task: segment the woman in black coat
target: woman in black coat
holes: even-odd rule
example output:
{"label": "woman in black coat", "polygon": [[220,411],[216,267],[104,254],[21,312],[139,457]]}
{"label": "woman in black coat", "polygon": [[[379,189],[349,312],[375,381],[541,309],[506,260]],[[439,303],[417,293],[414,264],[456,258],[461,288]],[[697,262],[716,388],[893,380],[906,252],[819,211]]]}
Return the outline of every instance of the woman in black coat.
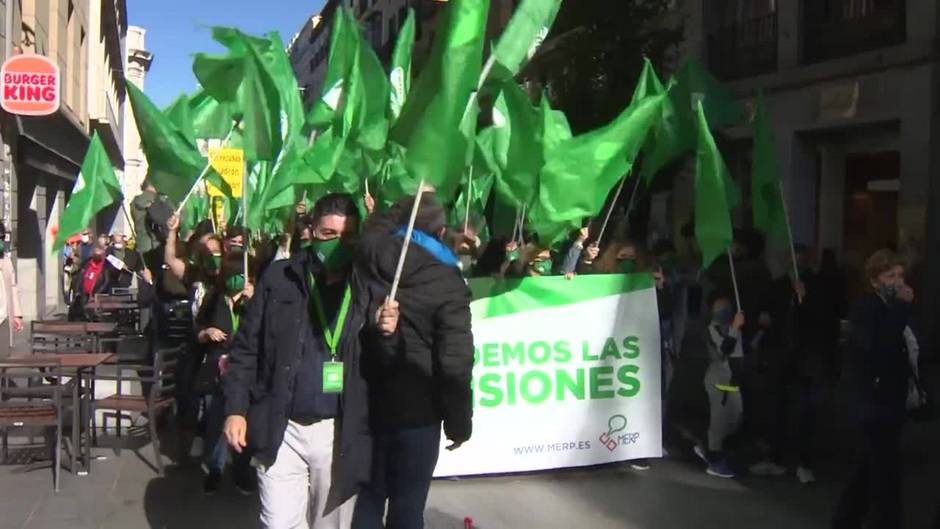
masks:
{"label": "woman in black coat", "polygon": [[832,525],[834,529],[861,528],[867,518],[869,528],[886,529],[901,527],[901,480],[900,440],[906,413],[906,396],[910,371],[903,334],[910,316],[914,293],[901,277],[898,257],[889,250],[879,250],[868,259],[864,270],[872,288],[857,300],[850,313],[851,330],[844,375],[851,393],[857,437],[861,446],[858,461],[838,503]]}

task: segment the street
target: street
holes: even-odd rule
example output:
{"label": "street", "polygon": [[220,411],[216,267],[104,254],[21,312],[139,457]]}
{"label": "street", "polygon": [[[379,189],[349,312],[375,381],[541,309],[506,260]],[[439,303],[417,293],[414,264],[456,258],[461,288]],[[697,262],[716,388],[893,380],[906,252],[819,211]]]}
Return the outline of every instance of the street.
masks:
{"label": "street", "polygon": [[[473,517],[475,529],[541,528],[552,529],[748,528],[824,528],[841,479],[842,464],[833,463],[841,447],[834,447],[819,474],[820,484],[802,488],[792,476],[778,479],[751,478],[722,480],[704,475],[701,466],[688,457],[654,461],[651,471],[637,472],[625,465],[525,475],[434,482],[426,515],[428,529],[463,529],[464,518]],[[64,471],[60,494],[53,495],[49,468],[22,472],[18,466],[4,466],[0,472],[0,529],[200,529],[219,527],[235,529],[256,527],[258,499],[241,496],[228,481],[216,496],[207,497],[202,494],[202,475],[197,467],[170,467],[166,476],[161,478],[129,449],[117,457],[112,450],[98,449],[107,459],[96,461],[90,476],[78,477]],[[936,477],[940,474],[936,459],[927,456],[939,433],[937,425],[911,425],[906,436],[905,529],[927,529],[937,501]],[[139,451],[143,459],[151,462],[152,448],[144,445]]]}

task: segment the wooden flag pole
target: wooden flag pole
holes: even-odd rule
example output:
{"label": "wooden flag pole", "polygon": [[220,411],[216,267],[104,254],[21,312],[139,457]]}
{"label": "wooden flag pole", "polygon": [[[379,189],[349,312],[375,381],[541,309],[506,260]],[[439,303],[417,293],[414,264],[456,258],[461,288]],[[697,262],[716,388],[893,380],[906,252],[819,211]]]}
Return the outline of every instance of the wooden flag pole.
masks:
{"label": "wooden flag pole", "polygon": [[[175,215],[179,216],[185,205],[197,188],[199,184],[205,177],[211,168],[211,159],[209,159],[204,168],[192,185],[188,192],[178,206],[175,212]],[[222,142],[222,146],[227,144],[238,127],[240,122],[239,120],[234,120],[232,128]]]}
{"label": "wooden flag pole", "polygon": [[246,283],[249,277],[248,273],[249,253],[251,247],[250,240],[251,242],[250,232],[248,224],[248,202],[247,198],[248,194],[248,179],[247,160],[245,160],[243,166],[243,170],[241,190],[242,200],[242,223],[244,228],[243,241],[243,271]]}
{"label": "wooden flag pole", "polygon": [[727,252],[729,265],[733,286],[737,310],[739,312],[743,311],[742,310],[738,285],[736,278],[736,273],[730,246],[728,247]]}
{"label": "wooden flag pole", "polygon": [[122,199],[121,204],[121,209],[133,237],[136,242],[137,238],[137,233],[133,222],[131,218],[127,209],[126,203]]}
{"label": "wooden flag pole", "polygon": [[396,298],[406,257],[412,236],[419,208],[422,195],[424,191],[425,182],[422,177],[419,183],[412,208],[397,266],[390,292],[389,300],[393,302]]}
{"label": "wooden flag pole", "polygon": [[529,204],[522,204],[522,212],[519,216],[519,246],[525,246],[525,215],[526,211],[529,207]]}
{"label": "wooden flag pole", "polygon": [[791,255],[794,277],[795,281],[800,281],[800,279],[793,238],[790,217],[784,193],[783,184],[778,179],[778,185],[780,194],[781,204],[783,209],[787,231],[788,241]]}
{"label": "wooden flag pole", "polygon": [[466,201],[465,216],[463,228],[463,233],[466,234],[469,226],[469,220],[471,199],[472,195],[473,183],[473,167],[472,164],[469,170],[468,183]]}
{"label": "wooden flag pole", "polygon": [[[613,211],[615,207],[626,181],[630,174],[631,173],[627,173],[622,178],[615,192],[614,196],[606,213],[605,218],[599,231],[599,233],[595,240],[598,245],[599,245],[604,235]],[[639,178],[637,178],[638,182]],[[635,194],[636,189],[634,191]]]}

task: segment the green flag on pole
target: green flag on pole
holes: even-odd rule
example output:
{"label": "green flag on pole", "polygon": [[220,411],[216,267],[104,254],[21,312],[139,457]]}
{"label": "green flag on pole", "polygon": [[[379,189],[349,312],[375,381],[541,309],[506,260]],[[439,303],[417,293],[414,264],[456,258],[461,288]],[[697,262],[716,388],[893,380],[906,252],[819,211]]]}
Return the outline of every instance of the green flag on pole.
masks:
{"label": "green flag on pole", "polygon": [[199,89],[189,96],[190,114],[196,139],[224,139],[231,129],[233,121],[230,105],[218,101],[203,90]]}
{"label": "green flag on pole", "polygon": [[713,127],[725,127],[741,122],[744,116],[743,108],[730,90],[718,81],[695,59],[690,56],[667,88],[669,95],[669,101],[663,108],[663,115],[644,153],[642,175],[647,182],[651,182],[655,175],[664,167],[695,149],[697,141],[697,123],[696,108],[698,101],[702,103],[707,122]]}
{"label": "green flag on pole", "polygon": [[[183,199],[207,165],[207,161],[202,157],[194,144],[133,83],[127,82],[127,92],[141,139],[142,147],[148,162],[148,179],[156,189],[178,204]],[[222,189],[228,189],[215,172],[210,170],[207,174],[207,179]]]}
{"label": "green flag on pole", "polygon": [[501,84],[501,91],[494,104],[492,111],[492,140],[494,160],[499,169],[499,177],[496,183],[496,191],[502,202],[516,208],[521,208],[524,203],[531,206],[538,193],[539,174],[545,162],[542,141],[544,121],[539,109],[532,105],[528,96],[512,78]]}
{"label": "green flag on pole", "polygon": [[411,88],[412,66],[412,55],[416,29],[415,14],[414,9],[409,8],[407,17],[404,23],[400,28],[392,56],[390,73],[389,77],[391,89],[389,101],[389,111],[391,122],[397,121]]}
{"label": "green flag on pole", "polygon": [[189,98],[186,94],[181,94],[163,111],[169,119],[185,137],[189,141],[195,144],[196,138],[191,111],[191,102]]}
{"label": "green flag on pole", "polygon": [[728,170],[711,134],[703,105],[700,100],[697,104],[697,160],[695,182],[695,236],[702,254],[702,268],[708,268],[714,260],[729,248],[733,240],[733,232],[730,211],[740,203],[740,192],[730,177]]}
{"label": "green flag on pole", "polygon": [[663,96],[646,98],[624,110],[614,121],[603,127],[562,142],[548,154],[540,176],[538,200],[529,211],[528,219],[544,246],[553,246],[565,240],[573,230],[580,228],[584,219],[598,214],[606,201],[609,192],[630,169],[651,128],[659,114]]}
{"label": "green flag on pole", "polygon": [[754,130],[753,153],[751,183],[751,201],[754,226],[765,234],[770,240],[782,248],[788,248],[790,242],[784,200],[782,193],[778,162],[770,123],[764,106],[762,94],[758,94]]}
{"label": "green flag on pole", "polygon": [[86,228],[93,218],[103,209],[122,200],[122,192],[109,157],[96,131],[91,140],[68,202],[62,216],[53,246],[53,251],[61,249],[68,238]]}
{"label": "green flag on pole", "polygon": [[232,103],[236,113],[242,116],[241,125],[242,146],[246,159],[271,161],[275,160],[283,144],[281,125],[283,109],[278,83],[274,76],[276,72],[271,68],[272,54],[283,51],[272,40],[248,36],[238,30],[216,26],[213,30],[213,38],[228,48],[229,53],[224,56],[197,54],[193,66],[193,72],[206,91],[218,101]]}
{"label": "green flag on pole", "polygon": [[322,93],[314,102],[307,116],[307,123],[314,128],[320,129],[331,124],[339,117],[340,105],[348,75],[357,52],[357,43],[360,38],[358,25],[352,23],[356,18],[347,16],[345,8],[341,8],[334,11],[333,20],[330,36],[330,45],[326,72],[322,85]]}
{"label": "green flag on pole", "polygon": [[551,27],[561,6],[561,0],[523,0],[516,10],[508,23],[493,52],[497,61],[506,67],[514,75],[519,72],[525,61],[531,58],[548,35]]}
{"label": "green flag on pole", "polygon": [[416,181],[422,180],[436,189],[440,198],[449,204],[455,197],[467,159],[468,139],[461,130],[472,93],[477,89],[480,75],[484,41],[489,4],[489,0],[450,0],[432,52],[403,108],[392,134],[392,139],[404,147],[407,168]]}

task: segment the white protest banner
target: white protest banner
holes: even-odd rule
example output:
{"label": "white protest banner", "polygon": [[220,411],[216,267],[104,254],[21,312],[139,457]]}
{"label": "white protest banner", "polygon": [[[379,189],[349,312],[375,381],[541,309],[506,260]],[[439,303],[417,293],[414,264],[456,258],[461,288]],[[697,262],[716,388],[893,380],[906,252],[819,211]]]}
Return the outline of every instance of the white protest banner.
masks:
{"label": "white protest banner", "polygon": [[562,277],[530,278],[498,282],[491,279],[471,280],[475,359],[473,375],[474,410],[472,439],[454,452],[442,449],[435,477],[502,473],[584,466],[642,458],[662,456],[660,338],[656,292],[650,274],[579,276],[570,281]]}

